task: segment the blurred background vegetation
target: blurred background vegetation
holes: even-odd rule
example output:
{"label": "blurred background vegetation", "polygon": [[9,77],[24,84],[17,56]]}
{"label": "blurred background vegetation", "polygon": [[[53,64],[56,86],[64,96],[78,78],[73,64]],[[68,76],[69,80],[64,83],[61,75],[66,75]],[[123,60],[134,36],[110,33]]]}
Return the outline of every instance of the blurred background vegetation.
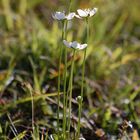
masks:
{"label": "blurred background vegetation", "polygon": [[[27,85],[30,84],[35,96],[35,122],[37,126],[42,126],[47,128],[47,131],[54,128],[51,119],[56,120],[56,99],[58,68],[59,47],[62,46],[61,37],[61,28],[60,24],[52,19],[52,14],[56,11],[67,11],[69,0],[0,0],[0,137],[1,139],[13,137],[10,127],[10,122],[7,113],[9,113],[11,118],[19,132],[30,131],[31,121],[31,100]],[[73,0],[71,11],[75,11],[79,8],[98,7],[98,12],[94,17],[90,19],[90,35],[86,65],[86,86],[84,96],[84,115],[90,120],[94,120],[97,126],[105,131],[106,134],[115,135],[119,135],[118,125],[122,123],[124,119],[130,121],[134,124],[135,129],[140,132],[140,77],[140,0]],[[85,42],[85,25],[82,20],[74,19],[73,23],[69,23],[68,34],[68,40],[77,40],[82,43]],[[75,67],[74,79],[73,98],[74,98],[80,94],[81,66],[83,52],[79,52],[77,55]],[[69,50],[68,57],[69,63],[71,59],[71,53]],[[74,107],[74,114],[77,114],[77,107]],[[48,97],[46,93],[51,93],[52,97]],[[64,67],[62,62],[62,72]],[[25,81],[25,86],[22,85]]]}

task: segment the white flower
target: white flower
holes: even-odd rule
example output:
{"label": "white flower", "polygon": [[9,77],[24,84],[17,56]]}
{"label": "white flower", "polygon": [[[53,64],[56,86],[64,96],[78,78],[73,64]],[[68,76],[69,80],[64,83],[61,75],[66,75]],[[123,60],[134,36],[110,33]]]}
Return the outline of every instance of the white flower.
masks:
{"label": "white flower", "polygon": [[51,16],[53,17],[53,18],[57,20],[66,20],[64,19],[69,20],[70,20],[74,18],[75,14],[74,12],[70,13],[67,15],[65,15],[65,12],[57,12]]}
{"label": "white flower", "polygon": [[72,48],[77,50],[81,50],[87,47],[87,44],[81,44],[76,41],[70,42],[65,41],[67,40],[63,40],[64,45],[69,48]]}
{"label": "white flower", "polygon": [[79,9],[77,11],[78,15],[74,15],[78,18],[91,17],[96,14],[96,12],[99,10],[96,8],[92,8],[94,9],[83,9],[85,10]]}

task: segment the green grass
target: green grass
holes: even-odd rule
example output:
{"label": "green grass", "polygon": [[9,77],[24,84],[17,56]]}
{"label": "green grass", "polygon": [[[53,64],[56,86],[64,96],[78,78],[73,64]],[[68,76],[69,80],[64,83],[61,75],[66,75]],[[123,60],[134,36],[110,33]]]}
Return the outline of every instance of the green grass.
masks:
{"label": "green grass", "polygon": [[[57,140],[56,132],[57,114],[57,81],[58,77],[59,47],[62,46],[61,37],[61,28],[60,24],[52,19],[52,12],[67,10],[69,2],[62,0],[57,1],[53,0],[21,0],[17,2],[16,0],[1,0],[0,3],[0,140],[15,139],[25,139],[44,140],[49,138],[52,133]],[[140,5],[139,0],[128,0],[124,1],[120,0],[114,1],[90,0],[85,2],[84,0],[72,1],[71,11],[75,11],[79,8],[92,7],[98,7],[98,12],[94,17],[89,20],[90,28],[89,45],[87,50],[85,74],[86,84],[84,90],[84,94],[82,117],[86,122],[81,124],[81,134],[88,140],[93,138],[100,139],[99,128],[101,128],[105,135],[120,137],[131,137],[134,133],[122,127],[126,120],[131,122],[138,133],[140,130],[140,105],[139,101],[140,97],[140,64],[139,60],[140,54],[140,20],[139,16],[140,10]],[[74,81],[72,89],[73,96],[72,107],[73,107],[72,114],[73,118],[71,121],[71,136],[75,134],[77,126],[78,106],[75,98],[80,95],[80,90],[82,78],[82,64],[84,51],[76,53],[74,71]],[[68,30],[67,35],[68,40],[76,40],[82,43],[86,43],[86,28],[82,20],[74,19]],[[67,79],[70,79],[70,73],[72,56],[72,52],[68,49]],[[63,93],[61,93],[60,108],[60,127],[62,123],[63,105]],[[35,129],[32,133],[32,110],[34,110],[34,121]],[[29,84],[32,91],[34,105],[32,109],[32,98],[28,89]],[[61,72],[64,73],[64,67],[65,61],[63,58],[61,66]],[[63,81],[61,81],[61,91],[63,91]],[[96,126],[90,125],[93,120]],[[17,131],[13,130],[13,125]]]}

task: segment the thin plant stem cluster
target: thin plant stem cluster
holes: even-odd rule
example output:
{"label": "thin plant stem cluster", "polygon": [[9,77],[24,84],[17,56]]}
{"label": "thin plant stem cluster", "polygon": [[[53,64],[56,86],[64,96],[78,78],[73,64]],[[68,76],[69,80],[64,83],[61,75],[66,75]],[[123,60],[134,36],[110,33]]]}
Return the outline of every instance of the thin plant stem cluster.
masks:
{"label": "thin plant stem cluster", "polygon": [[[81,92],[80,96],[77,97],[77,101],[79,106],[78,113],[78,123],[76,132],[76,139],[80,139],[80,126],[82,107],[83,97],[84,91],[85,75],[85,71],[86,53],[88,44],[89,34],[89,18],[95,15],[97,11],[97,8],[89,9],[83,9],[85,10],[79,9],[78,8],[77,13],[73,12],[70,12],[71,10],[72,1],[70,0],[70,2],[68,10],[68,14],[66,16],[65,12],[57,12],[52,15],[54,19],[55,19],[61,22],[62,24],[62,38],[63,44],[60,48],[59,64],[58,79],[58,103],[57,120],[57,124],[58,138],[63,140],[70,139],[70,133],[71,121],[72,101],[73,80],[74,69],[74,65],[76,53],[77,52],[84,49],[84,54],[82,66],[82,77],[81,88]],[[85,19],[86,27],[86,43],[82,44],[76,41],[72,41],[72,42],[67,41],[67,28],[68,22],[74,18],[83,19]],[[62,133],[60,133],[60,124],[59,120],[60,108],[59,109],[60,103],[60,86],[62,80],[63,82],[63,116]],[[67,85],[67,50],[68,48],[72,50],[73,57],[72,58],[71,63],[70,76]],[[65,65],[64,72],[65,73],[61,74],[61,69],[62,57],[64,53],[64,63]],[[68,138],[66,132],[68,132]],[[67,86],[68,84],[68,88],[67,90]],[[68,107],[68,111],[67,113],[67,109]],[[62,74],[63,76],[63,77],[61,76]],[[65,120],[69,119],[68,120],[68,121]],[[67,115],[68,113],[68,117]]]}

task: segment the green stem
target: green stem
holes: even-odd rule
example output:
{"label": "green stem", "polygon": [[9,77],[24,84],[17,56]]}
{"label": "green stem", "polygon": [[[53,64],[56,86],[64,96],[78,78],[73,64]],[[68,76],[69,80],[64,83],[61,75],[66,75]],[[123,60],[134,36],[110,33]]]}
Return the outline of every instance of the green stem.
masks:
{"label": "green stem", "polygon": [[[60,88],[61,74],[61,68],[62,54],[62,47],[60,47],[60,51],[59,64],[58,77],[58,95],[57,93],[58,98],[57,102],[58,106],[57,115],[57,129],[59,135],[59,114],[60,108],[59,110],[60,102]],[[62,22],[62,29],[63,27],[62,32],[62,41],[64,38],[64,22]]]}
{"label": "green stem", "polygon": [[[67,48],[65,47],[64,51],[64,55],[65,63],[64,61],[65,66],[64,73],[64,86],[63,99],[63,134],[65,138],[66,126],[66,92],[67,78]],[[67,23],[66,21],[65,33],[66,33],[67,27]]]}
{"label": "green stem", "polygon": [[70,87],[69,100],[69,109],[68,122],[68,131],[70,134],[70,128],[71,116],[71,112],[72,100],[72,96],[73,82],[73,77],[74,65],[75,55],[76,51],[74,48],[73,53],[73,58],[71,62],[71,67],[70,78],[70,82],[69,80]]}
{"label": "green stem", "polygon": [[[80,123],[81,117],[82,107],[83,101],[82,103],[83,99],[83,93],[84,89],[85,75],[85,66],[86,56],[87,48],[85,48],[83,61],[82,68],[82,77],[81,92],[81,99],[79,103],[81,104],[79,104],[78,119],[78,123],[77,136],[79,139],[80,135],[80,126],[81,128]],[[86,25],[87,39],[87,43],[88,45],[89,33],[89,25],[88,21],[89,23],[88,18],[86,18]]]}
{"label": "green stem", "polygon": [[[64,64],[65,62],[64,76],[64,86],[63,101],[63,134],[65,140],[66,134],[66,117],[67,103],[68,101],[66,89],[67,81],[67,49],[65,46],[64,54],[65,60]],[[65,40],[67,37],[67,29],[68,21],[66,21],[65,28]],[[68,9],[68,13],[70,13],[71,6],[72,2],[72,0],[70,0],[70,3]]]}

